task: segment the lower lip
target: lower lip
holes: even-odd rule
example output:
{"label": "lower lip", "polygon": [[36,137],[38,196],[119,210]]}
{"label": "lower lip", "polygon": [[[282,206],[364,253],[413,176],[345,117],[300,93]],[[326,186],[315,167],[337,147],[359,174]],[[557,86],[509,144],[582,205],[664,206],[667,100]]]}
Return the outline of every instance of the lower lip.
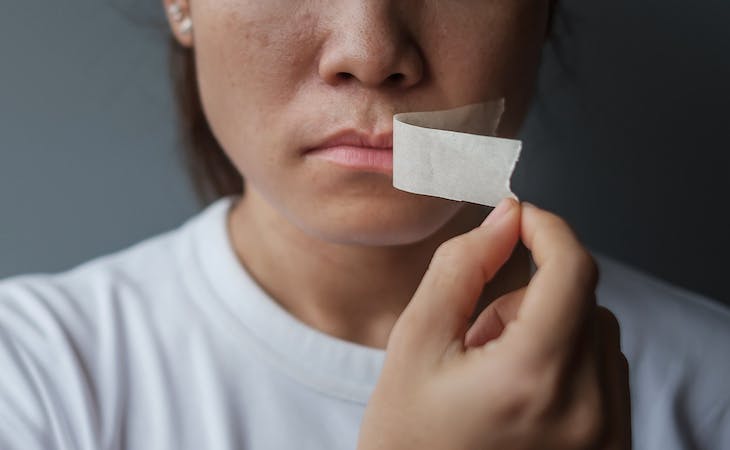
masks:
{"label": "lower lip", "polygon": [[307,153],[308,157],[313,157],[331,162],[352,169],[357,170],[372,171],[392,174],[393,160],[392,148],[377,148],[350,146],[337,146],[313,150]]}

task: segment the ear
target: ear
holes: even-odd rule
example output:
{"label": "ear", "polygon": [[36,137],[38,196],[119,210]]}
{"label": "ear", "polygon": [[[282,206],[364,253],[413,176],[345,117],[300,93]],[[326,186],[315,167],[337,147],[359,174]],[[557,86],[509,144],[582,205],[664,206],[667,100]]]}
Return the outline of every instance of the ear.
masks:
{"label": "ear", "polygon": [[189,0],[162,0],[163,8],[171,30],[176,40],[184,47],[193,47],[192,24],[192,17],[190,13]]}

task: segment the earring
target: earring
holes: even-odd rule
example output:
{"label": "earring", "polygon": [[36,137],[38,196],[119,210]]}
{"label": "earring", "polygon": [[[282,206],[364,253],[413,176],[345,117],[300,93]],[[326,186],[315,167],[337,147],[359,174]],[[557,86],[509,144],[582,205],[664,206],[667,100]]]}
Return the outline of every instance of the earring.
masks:
{"label": "earring", "polygon": [[179,28],[180,33],[185,34],[191,33],[190,32],[192,28],[192,21],[190,17],[185,17],[180,23],[180,30]]}
{"label": "earring", "polygon": [[182,20],[183,16],[182,10],[179,4],[175,3],[172,3],[168,8],[168,13],[172,20],[176,22],[180,22]]}
{"label": "earring", "polygon": [[182,10],[181,6],[177,3],[172,3],[168,8],[168,13],[172,21],[176,22],[179,27],[179,32],[182,34],[187,34],[191,32],[192,26],[192,21],[190,17],[185,14]]}

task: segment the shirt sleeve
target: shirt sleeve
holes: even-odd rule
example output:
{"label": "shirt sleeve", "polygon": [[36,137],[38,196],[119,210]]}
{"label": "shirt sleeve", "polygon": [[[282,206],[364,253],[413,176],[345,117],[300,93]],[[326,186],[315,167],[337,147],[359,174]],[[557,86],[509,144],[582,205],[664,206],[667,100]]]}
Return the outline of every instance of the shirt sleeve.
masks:
{"label": "shirt sleeve", "polygon": [[96,448],[93,429],[92,406],[80,354],[68,330],[62,323],[52,305],[63,299],[58,291],[55,296],[49,285],[41,280],[30,282],[25,281],[0,281],[0,450],[82,450]]}
{"label": "shirt sleeve", "polygon": [[[701,448],[710,449],[730,449],[730,397],[729,390],[720,388],[722,389],[716,393],[715,401],[708,406],[704,414],[697,414],[701,416],[698,420],[697,439],[701,444]],[[730,372],[725,372],[725,376],[730,375]]]}
{"label": "shirt sleeve", "polygon": [[7,331],[4,327],[0,332],[0,366],[2,370],[0,385],[0,448],[10,450],[35,450],[54,449],[50,440],[49,426],[46,413],[43,408],[42,393],[42,387],[38,383],[39,370],[31,355],[9,336]]}

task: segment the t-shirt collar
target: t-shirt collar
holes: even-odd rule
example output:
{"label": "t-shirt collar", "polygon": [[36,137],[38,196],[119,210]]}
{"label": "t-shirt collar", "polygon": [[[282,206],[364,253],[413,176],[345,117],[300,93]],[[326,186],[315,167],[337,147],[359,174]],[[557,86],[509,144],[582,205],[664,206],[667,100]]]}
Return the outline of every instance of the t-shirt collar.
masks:
{"label": "t-shirt collar", "polygon": [[200,214],[194,226],[194,243],[199,260],[200,270],[217,298],[241,326],[240,331],[262,348],[270,361],[299,381],[324,393],[357,402],[366,403],[376,383],[381,370],[385,354],[383,350],[364,346],[328,335],[302,322],[283,308],[264,291],[250,275],[235,254],[228,231],[228,213],[238,197],[230,196],[219,199],[210,205]]}

